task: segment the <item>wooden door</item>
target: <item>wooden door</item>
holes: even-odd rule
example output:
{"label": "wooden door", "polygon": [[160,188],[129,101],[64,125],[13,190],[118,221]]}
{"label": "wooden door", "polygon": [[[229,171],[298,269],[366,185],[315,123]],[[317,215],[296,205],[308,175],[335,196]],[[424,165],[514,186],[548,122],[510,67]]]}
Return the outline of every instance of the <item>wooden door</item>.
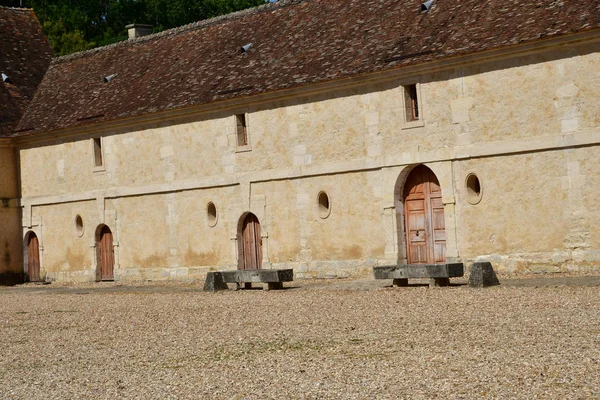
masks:
{"label": "wooden door", "polygon": [[113,236],[111,231],[108,226],[104,226],[100,232],[99,245],[100,249],[99,256],[100,276],[100,280],[114,280],[114,259]]}
{"label": "wooden door", "polygon": [[39,241],[36,235],[32,231],[29,235],[27,248],[28,250],[28,271],[29,281],[35,282],[40,280],[40,268],[39,245]]}
{"label": "wooden door", "polygon": [[446,258],[446,239],[444,213],[441,190],[438,180],[430,169],[422,165],[415,168],[408,177],[405,185],[404,194],[405,223],[407,247],[407,257],[409,263],[421,264],[444,263]]}
{"label": "wooden door", "polygon": [[262,262],[262,248],[261,229],[260,224],[257,218],[254,214],[248,214],[243,222],[242,229],[242,263],[240,263],[240,268],[248,270],[253,269],[260,269]]}

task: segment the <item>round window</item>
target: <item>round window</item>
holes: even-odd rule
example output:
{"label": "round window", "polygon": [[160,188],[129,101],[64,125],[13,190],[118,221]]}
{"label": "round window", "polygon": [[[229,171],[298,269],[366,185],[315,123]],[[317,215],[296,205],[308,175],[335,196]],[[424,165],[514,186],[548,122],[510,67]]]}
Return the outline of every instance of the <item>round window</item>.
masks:
{"label": "round window", "polygon": [[213,202],[209,202],[207,205],[207,222],[210,227],[214,227],[217,223],[218,219],[218,216],[216,207]]}
{"label": "round window", "polygon": [[80,215],[76,215],[75,220],[75,227],[76,233],[79,237],[83,236],[84,230],[84,224],[81,216]]}
{"label": "round window", "polygon": [[320,218],[324,218],[323,219],[327,218],[330,214],[331,210],[329,197],[326,192],[321,191],[318,195],[318,210]]}
{"label": "round window", "polygon": [[482,186],[479,179],[476,174],[471,173],[466,177],[466,181],[467,201],[471,204],[477,204],[481,201],[482,195]]}

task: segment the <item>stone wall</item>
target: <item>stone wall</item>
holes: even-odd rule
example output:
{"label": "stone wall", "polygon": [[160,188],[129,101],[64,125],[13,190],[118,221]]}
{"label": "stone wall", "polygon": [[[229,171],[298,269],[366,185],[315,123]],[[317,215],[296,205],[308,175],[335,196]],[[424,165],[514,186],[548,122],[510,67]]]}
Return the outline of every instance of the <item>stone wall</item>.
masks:
{"label": "stone wall", "polygon": [[[600,269],[600,205],[597,200],[598,193],[595,189],[600,180],[600,163],[595,155],[598,151],[598,146],[573,149],[530,153],[464,161],[455,163],[455,175],[457,191],[457,213],[459,246],[463,260],[489,259],[499,271],[518,272],[558,272],[596,270]],[[465,176],[473,171],[480,179],[482,190],[481,202],[471,205],[467,200]]]}
{"label": "stone wall", "polygon": [[[347,276],[365,273],[374,265],[405,260],[401,194],[403,182],[411,168],[423,162],[433,170],[442,185],[449,259],[470,261],[489,257],[501,271],[553,271],[599,269],[600,213],[597,203],[599,167],[593,156],[600,142],[600,106],[599,45],[597,41],[525,54],[359,84],[334,90],[247,104],[184,117],[166,114],[160,121],[139,121],[120,126],[114,125],[20,145],[23,216],[23,234],[33,229],[43,243],[42,270],[48,279],[95,280],[95,230],[104,223],[113,230],[117,264],[116,279],[170,279],[199,277],[208,270],[237,267],[237,235],[241,216],[253,212],[262,223],[264,267],[294,267],[298,276]],[[406,122],[403,85],[417,83],[421,120]],[[235,114],[247,113],[249,146],[237,147]],[[468,201],[465,179],[473,172],[481,181],[482,197],[475,205]],[[95,168],[92,137],[101,136],[104,166]],[[323,214],[317,198],[322,191],[328,195],[330,210]],[[216,205],[218,220],[207,222],[207,203]],[[77,214],[85,221],[83,233],[74,227]]]}

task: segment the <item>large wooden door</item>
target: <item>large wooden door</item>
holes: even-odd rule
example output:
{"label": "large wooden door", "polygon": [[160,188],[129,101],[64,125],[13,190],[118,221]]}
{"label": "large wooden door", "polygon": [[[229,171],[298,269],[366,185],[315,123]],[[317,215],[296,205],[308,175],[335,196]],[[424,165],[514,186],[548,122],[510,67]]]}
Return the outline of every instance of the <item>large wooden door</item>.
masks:
{"label": "large wooden door", "polygon": [[28,253],[28,273],[29,281],[35,282],[40,280],[40,268],[39,245],[39,241],[34,232],[30,232],[28,239],[28,243],[27,247]]}
{"label": "large wooden door", "polygon": [[242,262],[239,264],[241,269],[260,269],[262,262],[262,248],[261,229],[260,224],[257,218],[254,214],[248,214],[244,220],[242,226],[242,231],[241,235],[242,243],[241,242],[242,250]]}
{"label": "large wooden door", "polygon": [[113,236],[111,231],[108,226],[103,226],[99,236],[99,242],[98,244],[100,249],[99,254],[99,258],[98,262],[100,270],[100,280],[106,281],[110,280],[114,280],[114,259]]}
{"label": "large wooden door", "polygon": [[444,213],[441,190],[438,180],[430,169],[422,165],[415,168],[408,177],[404,189],[404,200],[405,222],[408,262],[417,264],[434,263],[444,263],[446,258],[446,239]]}

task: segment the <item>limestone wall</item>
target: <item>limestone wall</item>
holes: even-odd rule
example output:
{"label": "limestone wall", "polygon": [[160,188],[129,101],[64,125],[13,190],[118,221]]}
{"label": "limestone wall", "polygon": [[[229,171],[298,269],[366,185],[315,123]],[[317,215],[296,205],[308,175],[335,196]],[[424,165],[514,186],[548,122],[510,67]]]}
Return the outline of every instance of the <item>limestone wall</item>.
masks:
{"label": "limestone wall", "polygon": [[[345,276],[368,271],[368,266],[404,260],[405,254],[399,187],[412,167],[423,162],[435,172],[442,186],[449,259],[470,261],[482,257],[491,258],[501,271],[597,269],[600,236],[597,198],[598,163],[593,160],[600,141],[600,46],[596,42],[555,48],[507,59],[497,59],[333,90],[234,106],[225,111],[203,112],[183,118],[167,114],[160,122],[144,121],[121,127],[108,125],[99,131],[80,131],[73,135],[20,145],[23,216],[23,235],[32,228],[43,242],[42,267],[50,279],[95,280],[95,228],[105,223],[114,232],[117,260],[117,279],[197,278],[210,269],[237,267],[237,232],[242,214],[254,212],[263,225],[264,267],[292,267],[302,276]],[[407,123],[403,85],[417,83],[421,120]],[[484,194],[477,205],[468,203],[464,181],[469,173],[478,174]],[[247,113],[249,146],[237,148],[235,117],[239,113]],[[103,166],[95,168],[92,137],[102,136]],[[319,214],[318,193],[329,195],[330,211],[326,216]],[[219,213],[216,224],[207,222],[206,206],[212,201]],[[85,230],[81,236],[73,228],[76,214],[84,218]]]}
{"label": "limestone wall", "polygon": [[[598,225],[600,210],[596,190],[600,175],[600,163],[594,155],[598,152],[598,147],[587,147],[570,150],[542,152],[456,162],[454,168],[457,192],[457,213],[459,245],[462,259],[489,258],[499,269],[512,272],[571,271],[583,271],[591,269],[600,269],[600,229]],[[482,187],[481,201],[477,204],[470,204],[467,200],[465,177],[474,172],[479,176]]]}
{"label": "limestone wall", "polygon": [[[93,256],[95,252],[93,247],[95,242],[95,227],[92,221],[98,221],[98,209],[95,201],[83,201],[81,202],[56,204],[38,207],[33,207],[31,222],[31,226],[24,228],[23,238],[31,230],[38,238],[40,246],[40,278],[86,281],[95,281],[95,275]],[[84,224],[81,231],[77,229],[75,221],[77,214],[81,217]]]}

